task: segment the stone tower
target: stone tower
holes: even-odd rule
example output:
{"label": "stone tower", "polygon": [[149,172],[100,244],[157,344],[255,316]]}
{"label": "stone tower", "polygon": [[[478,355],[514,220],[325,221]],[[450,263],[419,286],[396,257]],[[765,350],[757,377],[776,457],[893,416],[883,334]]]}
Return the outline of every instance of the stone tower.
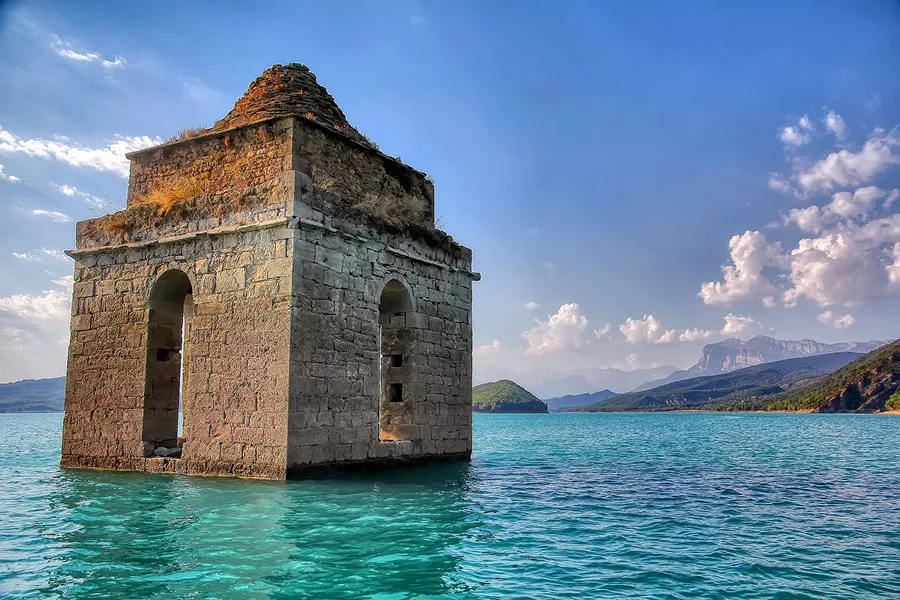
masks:
{"label": "stone tower", "polygon": [[424,174],[383,153],[348,123],[339,106],[304,65],[275,65],[253,83],[231,112],[209,129],[184,131],[177,139],[132,154],[127,205],[121,212],[77,223],[73,299],[61,465],[67,467],[282,479],[306,471],[438,458],[467,458],[472,449],[472,287],[471,252],[434,226],[434,185]]}

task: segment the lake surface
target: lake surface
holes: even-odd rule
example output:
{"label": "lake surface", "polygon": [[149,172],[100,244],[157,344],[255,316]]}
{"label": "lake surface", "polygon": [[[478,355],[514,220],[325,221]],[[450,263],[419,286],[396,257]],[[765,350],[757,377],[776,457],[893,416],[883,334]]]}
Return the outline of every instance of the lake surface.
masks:
{"label": "lake surface", "polygon": [[900,417],[828,415],[614,414],[475,415],[475,454],[471,463],[397,470],[376,475],[293,482],[266,482],[58,469],[62,414],[0,415],[0,598],[318,598],[853,598],[900,597]]}

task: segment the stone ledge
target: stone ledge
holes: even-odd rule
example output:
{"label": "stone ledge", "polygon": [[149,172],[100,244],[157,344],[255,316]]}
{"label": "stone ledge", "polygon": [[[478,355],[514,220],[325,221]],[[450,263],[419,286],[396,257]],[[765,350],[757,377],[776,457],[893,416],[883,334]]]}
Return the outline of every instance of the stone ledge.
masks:
{"label": "stone ledge", "polygon": [[195,476],[215,476],[257,479],[282,480],[285,478],[285,469],[281,465],[236,463],[220,461],[209,461],[197,459],[179,459],[156,457],[151,458],[135,457],[110,457],[63,455],[59,467],[71,469],[123,471],[190,475]]}
{"label": "stone ledge", "polygon": [[222,235],[266,229],[281,226],[291,226],[291,217],[282,217],[262,222],[241,225],[230,225],[208,230],[189,233],[157,239],[80,249],[66,250],[65,254],[73,259],[79,256],[126,249],[143,248],[195,240],[205,237],[213,237]]}

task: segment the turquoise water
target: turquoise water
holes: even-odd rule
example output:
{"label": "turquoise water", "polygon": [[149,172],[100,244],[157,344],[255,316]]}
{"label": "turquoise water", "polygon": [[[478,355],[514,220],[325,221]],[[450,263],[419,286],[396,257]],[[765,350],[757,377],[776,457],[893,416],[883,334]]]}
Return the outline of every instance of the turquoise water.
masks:
{"label": "turquoise water", "polygon": [[0,415],[0,598],[135,598],[855,598],[900,597],[900,418],[826,415],[618,414],[476,415],[473,462],[326,480],[266,482],[121,473],[64,471],[57,468],[62,415]]}

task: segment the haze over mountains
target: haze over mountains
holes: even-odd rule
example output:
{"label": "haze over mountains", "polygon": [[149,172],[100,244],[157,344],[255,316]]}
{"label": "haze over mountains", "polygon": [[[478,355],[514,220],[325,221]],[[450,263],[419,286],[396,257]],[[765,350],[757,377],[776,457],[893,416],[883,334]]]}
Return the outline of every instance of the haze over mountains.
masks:
{"label": "haze over mountains", "polygon": [[888,344],[891,340],[858,342],[854,341],[832,344],[824,344],[810,339],[796,340],[780,340],[767,336],[760,335],[745,341],[733,338],[704,346],[699,361],[687,370],[677,370],[661,379],[647,381],[632,391],[645,391],[669,383],[696,377],[726,373],[739,369],[760,364],[790,359],[842,352],[849,352],[864,354]]}

